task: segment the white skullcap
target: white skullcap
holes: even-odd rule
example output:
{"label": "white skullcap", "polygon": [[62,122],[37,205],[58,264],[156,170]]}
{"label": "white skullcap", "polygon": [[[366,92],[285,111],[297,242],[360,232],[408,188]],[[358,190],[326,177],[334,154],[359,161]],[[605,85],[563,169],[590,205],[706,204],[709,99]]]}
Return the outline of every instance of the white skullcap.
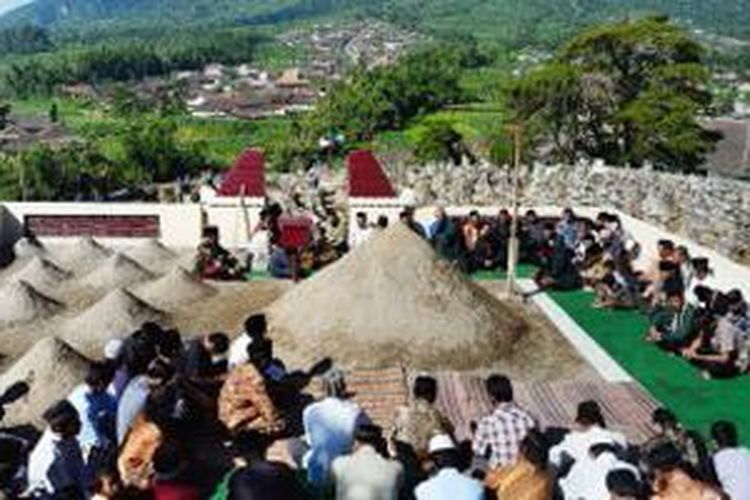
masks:
{"label": "white skullcap", "polygon": [[446,434],[438,434],[430,439],[428,447],[428,451],[430,454],[443,451],[455,450],[455,445],[452,438]]}
{"label": "white skullcap", "polygon": [[116,360],[120,356],[124,343],[122,339],[112,339],[105,344],[104,351],[104,355],[105,359],[110,360]]}

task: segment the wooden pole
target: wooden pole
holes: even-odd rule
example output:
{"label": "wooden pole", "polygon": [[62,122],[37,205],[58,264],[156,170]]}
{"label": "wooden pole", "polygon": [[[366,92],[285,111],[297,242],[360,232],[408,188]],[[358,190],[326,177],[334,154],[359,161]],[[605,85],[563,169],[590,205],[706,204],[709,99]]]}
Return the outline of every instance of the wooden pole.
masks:
{"label": "wooden pole", "polygon": [[513,124],[509,129],[513,136],[514,148],[512,187],[512,215],[511,228],[508,246],[507,275],[507,296],[510,297],[515,293],[517,277],[517,269],[519,246],[518,234],[519,202],[519,184],[521,160],[522,137],[521,126],[517,124]]}

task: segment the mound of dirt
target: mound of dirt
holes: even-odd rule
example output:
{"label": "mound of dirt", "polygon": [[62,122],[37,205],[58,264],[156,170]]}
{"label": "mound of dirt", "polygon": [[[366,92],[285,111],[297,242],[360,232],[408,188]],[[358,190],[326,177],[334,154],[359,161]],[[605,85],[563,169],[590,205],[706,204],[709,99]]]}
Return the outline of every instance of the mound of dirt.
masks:
{"label": "mound of dirt", "polygon": [[112,255],[112,251],[95,240],[90,237],[82,237],[73,243],[67,244],[62,244],[51,251],[54,257],[53,260],[60,263],[66,268],[71,270],[78,275],[82,275],[98,266],[102,262]]}
{"label": "mound of dirt", "polygon": [[149,239],[140,244],[129,248],[124,253],[137,262],[149,269],[160,271],[167,271],[174,266],[174,262],[178,255],[177,253],[166,246],[156,239]]}
{"label": "mound of dirt", "polygon": [[168,274],[157,280],[143,284],[135,290],[137,295],[149,303],[166,310],[212,296],[218,292],[215,288],[205,283],[181,267],[176,266]]}
{"label": "mound of dirt", "polygon": [[50,316],[62,310],[65,306],[58,301],[38,291],[34,286],[23,280],[13,280],[5,284],[0,291],[0,325],[25,322]]}
{"label": "mound of dirt", "polygon": [[21,269],[13,275],[14,280],[24,281],[39,289],[52,289],[58,286],[62,282],[72,277],[72,273],[63,269],[56,264],[49,260],[39,256],[35,256]]}
{"label": "mound of dirt", "polygon": [[13,247],[13,251],[16,258],[23,259],[38,256],[44,256],[48,253],[46,248],[38,240],[34,240],[24,237],[16,242]]}
{"label": "mound of dirt", "polygon": [[470,281],[437,256],[429,245],[403,225],[399,224],[373,237],[344,258],[288,292],[268,308],[271,333],[280,347],[301,355],[301,361],[310,361],[328,355],[343,364],[368,367],[401,364],[424,369],[436,367],[467,369],[490,365],[499,359],[512,358],[514,347],[527,331],[529,325],[513,309]]}
{"label": "mound of dirt", "polygon": [[167,315],[155,307],[138,298],[123,288],[117,288],[77,316],[69,320],[63,328],[62,338],[77,350],[92,359],[97,359],[101,358],[104,346],[111,339],[118,338],[130,333],[146,321],[166,322]]}
{"label": "mound of dirt", "polygon": [[96,288],[107,288],[109,289],[126,286],[148,280],[152,279],[156,276],[131,258],[119,252],[112,255],[105,260],[91,272],[80,279],[79,284],[85,286]]}
{"label": "mound of dirt", "polygon": [[40,340],[4,373],[0,377],[0,393],[16,382],[23,381],[29,384],[30,389],[28,395],[5,408],[7,412],[2,424],[9,426],[31,424],[44,428],[41,416],[52,403],[67,396],[84,379],[88,363],[87,359],[64,342],[54,337],[48,337]]}

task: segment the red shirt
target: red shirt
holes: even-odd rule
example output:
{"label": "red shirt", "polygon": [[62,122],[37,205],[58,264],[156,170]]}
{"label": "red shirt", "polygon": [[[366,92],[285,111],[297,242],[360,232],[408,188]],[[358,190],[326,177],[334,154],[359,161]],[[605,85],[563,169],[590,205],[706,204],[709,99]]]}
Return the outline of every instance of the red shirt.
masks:
{"label": "red shirt", "polygon": [[200,500],[198,489],[191,485],[179,482],[163,481],[157,481],[153,488],[153,500]]}

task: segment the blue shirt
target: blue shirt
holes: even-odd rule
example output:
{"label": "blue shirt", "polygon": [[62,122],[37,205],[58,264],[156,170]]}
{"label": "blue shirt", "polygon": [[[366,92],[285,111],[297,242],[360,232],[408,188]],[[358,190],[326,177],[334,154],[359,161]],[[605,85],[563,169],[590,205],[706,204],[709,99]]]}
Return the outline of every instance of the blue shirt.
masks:
{"label": "blue shirt", "polygon": [[308,479],[312,484],[320,486],[329,481],[330,465],[335,458],[350,453],[353,446],[354,434],[357,425],[366,419],[365,415],[355,403],[340,399],[328,397],[307,407],[303,413],[303,422],[306,438],[311,450],[306,454],[304,462],[308,473]]}
{"label": "blue shirt", "polygon": [[445,468],[440,470],[437,474],[430,479],[419,484],[415,489],[415,495],[417,500],[483,500],[485,496],[484,486],[479,482],[464,475],[454,468]]}
{"label": "blue shirt", "polygon": [[96,392],[92,391],[86,384],[81,384],[69,395],[68,400],[78,411],[81,421],[81,430],[78,436],[79,443],[86,456],[93,447],[108,448],[115,443],[115,423],[117,411],[117,404],[114,396],[106,391]]}

